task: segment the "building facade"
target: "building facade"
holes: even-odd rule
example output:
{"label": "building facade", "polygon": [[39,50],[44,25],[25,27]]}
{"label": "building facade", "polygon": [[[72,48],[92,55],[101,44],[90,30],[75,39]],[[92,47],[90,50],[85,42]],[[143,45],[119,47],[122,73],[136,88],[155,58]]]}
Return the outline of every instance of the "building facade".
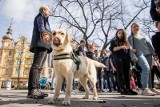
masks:
{"label": "building facade", "polygon": [[[18,40],[18,41],[15,42],[12,35],[12,31],[11,26],[10,26],[7,31],[6,35],[2,36],[2,45],[0,48],[0,78],[2,82],[2,85],[0,86],[4,87],[5,83],[5,81],[10,80],[12,81],[12,86],[13,84],[15,88],[16,87],[21,84],[21,87],[23,84],[23,86],[27,85],[28,81],[29,73],[33,59],[33,56],[34,54],[30,52],[29,51],[30,44],[25,37],[26,36],[20,36]],[[50,67],[49,69],[47,62],[49,61],[46,61],[45,65],[44,65],[41,73],[41,77],[46,77],[48,78],[51,74],[52,72]]]}

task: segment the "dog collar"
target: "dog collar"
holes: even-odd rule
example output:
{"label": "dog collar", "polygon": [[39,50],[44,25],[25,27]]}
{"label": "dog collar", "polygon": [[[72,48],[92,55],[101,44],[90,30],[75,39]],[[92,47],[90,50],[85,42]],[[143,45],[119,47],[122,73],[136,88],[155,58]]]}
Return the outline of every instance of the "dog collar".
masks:
{"label": "dog collar", "polygon": [[71,59],[70,54],[71,53],[65,53],[63,54],[55,55],[53,56],[53,60],[58,60],[67,59]]}

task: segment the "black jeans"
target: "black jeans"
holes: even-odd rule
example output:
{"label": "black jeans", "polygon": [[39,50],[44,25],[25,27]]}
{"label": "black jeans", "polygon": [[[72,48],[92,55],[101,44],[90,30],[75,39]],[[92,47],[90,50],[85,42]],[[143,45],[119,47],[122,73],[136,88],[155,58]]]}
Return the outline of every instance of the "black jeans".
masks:
{"label": "black jeans", "polygon": [[159,80],[160,78],[160,72],[156,66],[153,66],[152,70],[151,71],[151,84],[153,89],[154,87],[154,74],[155,76],[155,73],[158,78]]}
{"label": "black jeans", "polygon": [[40,87],[39,83],[40,75],[42,68],[46,60],[47,56],[47,50],[43,48],[36,48],[34,53],[34,57],[33,61],[29,74],[28,86],[28,90],[29,92],[33,90],[31,89],[39,89]]}
{"label": "black jeans", "polygon": [[117,76],[117,80],[121,91],[124,90],[124,91],[130,89],[130,79],[129,75],[130,65],[130,60],[128,59],[115,58],[114,61],[115,66],[116,68]]}
{"label": "black jeans", "polygon": [[97,89],[103,90],[102,89],[102,81],[101,80],[102,76],[101,72],[102,74],[101,70],[103,69],[99,68],[96,68],[97,72],[97,84],[96,85]]}

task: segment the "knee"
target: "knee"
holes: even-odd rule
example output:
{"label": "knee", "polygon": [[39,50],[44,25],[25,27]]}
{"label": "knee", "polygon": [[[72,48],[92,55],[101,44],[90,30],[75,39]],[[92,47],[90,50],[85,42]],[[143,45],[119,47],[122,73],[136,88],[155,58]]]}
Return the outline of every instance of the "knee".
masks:
{"label": "knee", "polygon": [[36,70],[41,71],[42,69],[43,68],[38,65],[34,64],[33,64],[31,68],[32,69],[38,69]]}

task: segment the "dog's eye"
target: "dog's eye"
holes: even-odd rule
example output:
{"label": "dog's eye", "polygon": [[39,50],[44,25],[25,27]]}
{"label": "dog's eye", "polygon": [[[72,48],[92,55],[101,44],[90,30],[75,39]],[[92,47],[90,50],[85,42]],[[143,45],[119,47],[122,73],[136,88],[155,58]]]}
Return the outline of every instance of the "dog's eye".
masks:
{"label": "dog's eye", "polygon": [[64,35],[64,33],[61,33],[61,35]]}
{"label": "dog's eye", "polygon": [[57,33],[53,32],[53,36],[57,35],[55,34]]}

